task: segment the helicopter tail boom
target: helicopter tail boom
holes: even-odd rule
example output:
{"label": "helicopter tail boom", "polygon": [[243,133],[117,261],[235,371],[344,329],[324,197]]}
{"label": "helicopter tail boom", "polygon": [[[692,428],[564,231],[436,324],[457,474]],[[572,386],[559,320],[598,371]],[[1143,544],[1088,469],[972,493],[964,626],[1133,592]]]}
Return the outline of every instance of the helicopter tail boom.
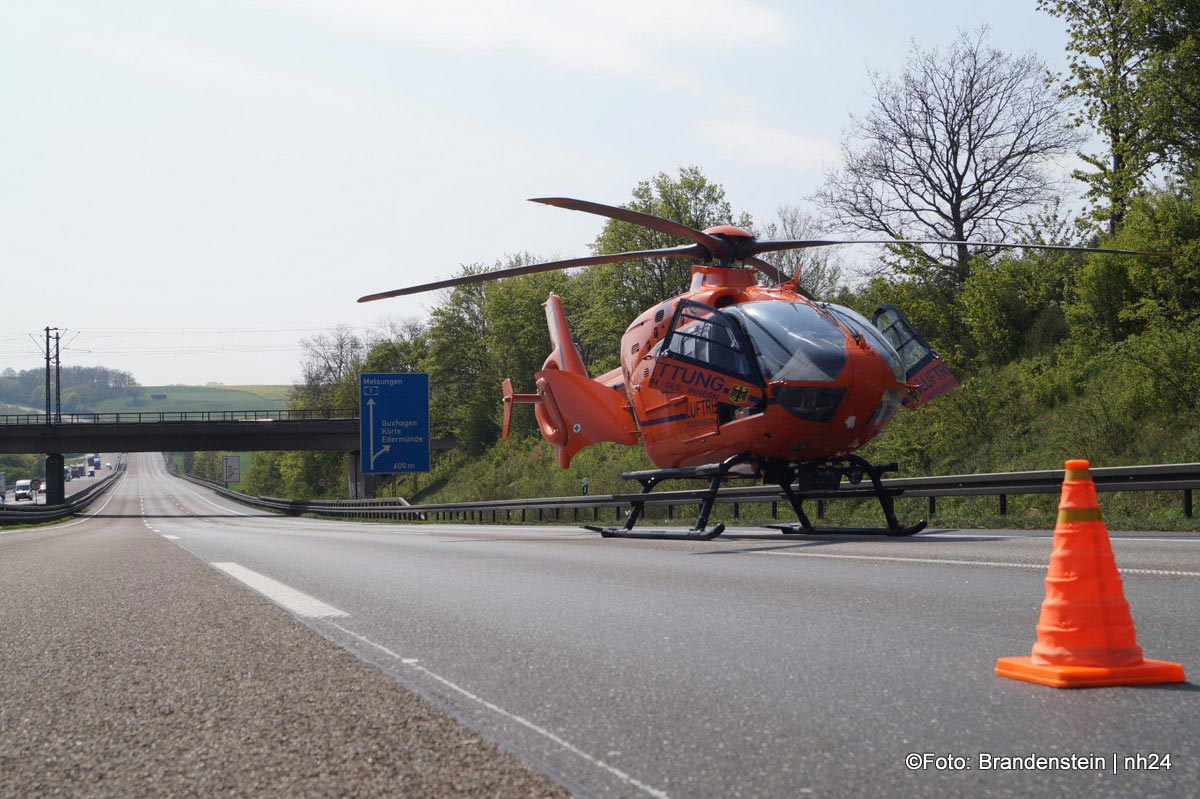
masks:
{"label": "helicopter tail boom", "polygon": [[535,406],[535,413],[542,436],[555,447],[557,464],[562,468],[567,468],[575,454],[588,445],[603,441],[631,445],[637,442],[637,435],[630,410],[622,394],[594,380],[558,369],[543,369],[537,373],[536,378],[540,400]]}

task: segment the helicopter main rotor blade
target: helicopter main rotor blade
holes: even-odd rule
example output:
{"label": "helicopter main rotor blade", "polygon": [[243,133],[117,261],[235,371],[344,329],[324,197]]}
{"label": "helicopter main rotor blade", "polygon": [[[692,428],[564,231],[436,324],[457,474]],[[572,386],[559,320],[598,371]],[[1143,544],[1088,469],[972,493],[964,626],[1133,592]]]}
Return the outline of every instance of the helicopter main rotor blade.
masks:
{"label": "helicopter main rotor blade", "polygon": [[1067,245],[1048,245],[1005,243],[1001,242],[924,239],[875,239],[871,240],[857,239],[855,240],[805,240],[751,241],[739,247],[739,252],[754,255],[767,252],[828,246],[859,244],[881,245],[896,244],[940,245],[964,245],[976,247],[991,247],[1004,248],[1136,255],[1158,257],[1175,257],[1174,253],[1109,248],[1083,247]]}
{"label": "helicopter main rotor blade", "polygon": [[641,226],[662,233],[689,239],[703,246],[713,255],[719,257],[728,255],[731,249],[727,242],[678,222],[642,212],[572,198],[548,197],[546,198],[531,198],[530,201],[553,206],[595,214]]}
{"label": "helicopter main rotor blade", "polygon": [[363,296],[356,301],[362,303],[399,296],[409,295],[458,286],[529,274],[624,261],[638,258],[667,257],[702,259],[708,258],[708,250],[701,244],[690,244],[677,247],[599,255],[528,265],[464,276]]}

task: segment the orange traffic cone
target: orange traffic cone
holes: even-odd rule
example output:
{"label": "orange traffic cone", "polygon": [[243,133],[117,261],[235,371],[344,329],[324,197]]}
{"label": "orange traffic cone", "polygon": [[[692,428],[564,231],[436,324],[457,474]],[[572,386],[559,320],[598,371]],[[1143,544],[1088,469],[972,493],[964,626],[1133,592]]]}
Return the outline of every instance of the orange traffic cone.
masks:
{"label": "orange traffic cone", "polygon": [[999,675],[1055,687],[1088,687],[1179,682],[1186,680],[1181,664],[1144,658],[1136,641],[1135,630],[1098,502],[1087,460],[1068,460],[1065,465],[1066,471],[1054,535],[1054,543],[1045,584],[1046,594],[1037,628],[1037,640],[1029,657],[998,658],[995,671]]}

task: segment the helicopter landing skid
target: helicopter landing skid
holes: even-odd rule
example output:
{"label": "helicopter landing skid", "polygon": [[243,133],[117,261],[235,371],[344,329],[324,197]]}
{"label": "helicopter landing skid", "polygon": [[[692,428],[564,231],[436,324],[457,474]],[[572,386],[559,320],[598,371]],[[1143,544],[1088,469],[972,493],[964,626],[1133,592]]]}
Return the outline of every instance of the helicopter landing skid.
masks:
{"label": "helicopter landing skid", "polygon": [[705,541],[714,539],[723,533],[726,525],[718,523],[709,529],[695,528],[682,532],[661,530],[646,530],[642,531],[628,530],[623,527],[609,527],[590,525],[584,525],[583,528],[593,532],[598,532],[602,537],[611,538],[655,539],[664,540],[696,540]]}
{"label": "helicopter landing skid", "polygon": [[872,464],[859,456],[851,454],[845,457],[847,464],[838,464],[829,470],[835,478],[835,484],[840,483],[841,475],[849,473],[853,483],[859,482],[864,476],[869,478],[873,492],[880,503],[887,523],[886,527],[819,528],[813,525],[803,508],[803,498],[797,494],[792,484],[798,470],[789,466],[773,476],[787,498],[799,520],[797,523],[764,525],[769,528],[779,530],[786,535],[829,535],[834,534],[879,535],[894,537],[910,536],[924,530],[928,523],[926,519],[907,526],[899,524],[894,511],[894,497],[901,491],[885,489],[881,481],[882,473],[896,470],[896,464]]}
{"label": "helicopter landing skid", "polygon": [[847,527],[831,528],[805,527],[802,523],[782,524],[769,524],[764,526],[772,529],[776,529],[786,535],[836,535],[840,534],[857,535],[880,535],[892,537],[903,537],[913,535],[923,530],[928,524],[927,520],[922,520],[912,525],[893,529],[888,527]]}
{"label": "helicopter landing skid", "polygon": [[600,533],[604,538],[628,538],[674,540],[712,540],[724,532],[726,525],[719,523],[709,528],[707,522],[722,482],[731,472],[734,467],[747,461],[749,456],[738,454],[730,457],[720,463],[687,468],[663,469],[626,473],[622,477],[638,480],[642,487],[641,498],[650,493],[655,486],[667,479],[709,479],[709,485],[701,498],[700,507],[696,524],[687,531],[661,531],[655,530],[635,531],[634,526],[644,510],[645,498],[632,500],[623,527],[587,525],[582,526],[587,530]]}

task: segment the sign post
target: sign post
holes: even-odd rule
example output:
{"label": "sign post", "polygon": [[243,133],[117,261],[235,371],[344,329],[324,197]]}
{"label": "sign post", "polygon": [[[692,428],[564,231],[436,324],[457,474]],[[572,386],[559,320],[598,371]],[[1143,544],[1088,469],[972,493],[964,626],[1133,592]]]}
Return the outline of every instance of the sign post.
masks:
{"label": "sign post", "polygon": [[227,488],[232,483],[237,483],[241,481],[240,470],[240,455],[228,455],[224,457],[224,482]]}
{"label": "sign post", "polygon": [[427,374],[362,373],[360,377],[360,453],[362,474],[429,472],[430,456],[429,425],[429,380]]}

